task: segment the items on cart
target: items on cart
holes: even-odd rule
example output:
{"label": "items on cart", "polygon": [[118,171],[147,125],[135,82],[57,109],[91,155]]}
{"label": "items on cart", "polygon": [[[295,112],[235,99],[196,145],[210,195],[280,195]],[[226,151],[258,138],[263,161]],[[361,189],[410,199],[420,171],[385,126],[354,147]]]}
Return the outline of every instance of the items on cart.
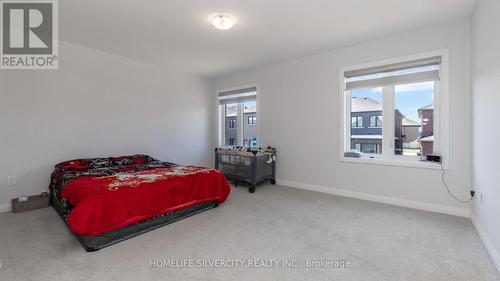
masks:
{"label": "items on cart", "polygon": [[224,147],[215,148],[215,167],[223,173],[228,180],[233,180],[236,187],[240,183],[246,183],[250,185],[249,190],[250,193],[255,192],[255,186],[263,182],[268,181],[275,185],[276,149],[270,146],[266,148]]}

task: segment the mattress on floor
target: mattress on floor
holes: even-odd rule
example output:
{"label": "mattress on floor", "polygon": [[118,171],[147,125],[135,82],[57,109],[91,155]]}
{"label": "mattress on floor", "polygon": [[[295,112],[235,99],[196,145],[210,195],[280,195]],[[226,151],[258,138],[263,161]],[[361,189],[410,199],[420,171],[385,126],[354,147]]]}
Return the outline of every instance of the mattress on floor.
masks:
{"label": "mattress on floor", "polygon": [[230,187],[223,175],[218,171],[208,168],[188,166],[181,166],[171,163],[159,161],[145,155],[119,157],[83,159],[67,161],[56,165],[55,170],[52,174],[50,189],[51,193],[51,202],[71,230],[77,237],[84,247],[96,248],[92,243],[102,240],[98,245],[107,245],[110,241],[143,232],[149,227],[154,228],[179,219],[213,207],[225,201],[230,192]]}
{"label": "mattress on floor", "polygon": [[[76,238],[87,252],[93,252],[112,245],[126,240],[169,224],[202,212],[209,210],[218,206],[216,202],[212,201],[210,202],[206,202],[175,211],[170,212],[130,225],[94,236],[86,236],[73,233]],[[66,223],[66,214],[68,211],[64,205],[66,205],[51,193],[51,204],[65,223]]]}

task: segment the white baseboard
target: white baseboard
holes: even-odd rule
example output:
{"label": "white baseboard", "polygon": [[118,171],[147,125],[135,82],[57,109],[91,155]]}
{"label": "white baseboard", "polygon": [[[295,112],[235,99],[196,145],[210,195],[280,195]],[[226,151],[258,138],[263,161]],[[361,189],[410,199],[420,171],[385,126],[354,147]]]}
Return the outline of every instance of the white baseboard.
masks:
{"label": "white baseboard", "polygon": [[10,212],[12,209],[11,210],[11,205],[10,203],[6,203],[4,204],[0,204],[0,213]]}
{"label": "white baseboard", "polygon": [[471,220],[474,226],[486,249],[498,271],[499,273],[500,271],[500,255],[494,246],[486,232],[484,230],[478,219],[476,218],[474,214],[471,215]]}
{"label": "white baseboard", "polygon": [[468,218],[470,217],[470,208],[461,208],[417,201],[410,200],[391,197],[378,195],[344,189],[315,185],[291,181],[277,179],[277,184],[300,189],[325,193],[341,196],[382,203],[415,209],[439,213]]}

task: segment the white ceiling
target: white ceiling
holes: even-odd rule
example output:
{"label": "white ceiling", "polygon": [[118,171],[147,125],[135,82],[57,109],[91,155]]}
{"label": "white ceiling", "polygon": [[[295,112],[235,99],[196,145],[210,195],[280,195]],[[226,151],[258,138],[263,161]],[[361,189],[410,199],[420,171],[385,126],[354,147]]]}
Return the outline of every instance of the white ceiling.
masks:
{"label": "white ceiling", "polygon": [[[230,0],[99,0],[59,1],[59,13],[60,39],[66,41],[152,63],[171,66],[190,72],[212,77],[236,71],[328,50],[338,47],[459,18],[469,16],[474,8],[477,0]],[[219,12],[229,13],[238,18],[238,24],[230,31],[220,31],[213,28],[208,20],[209,15]]]}

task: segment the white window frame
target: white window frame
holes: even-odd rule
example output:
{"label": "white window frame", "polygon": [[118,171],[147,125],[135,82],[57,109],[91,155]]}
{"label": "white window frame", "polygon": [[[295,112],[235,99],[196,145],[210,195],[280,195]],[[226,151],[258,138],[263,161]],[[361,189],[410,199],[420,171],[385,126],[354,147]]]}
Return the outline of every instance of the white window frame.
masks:
{"label": "white window frame", "polygon": [[[368,128],[382,128],[382,126],[381,124],[380,126],[378,121],[380,116],[381,118],[382,116],[382,124],[383,124],[383,115],[378,115],[379,114],[375,115],[369,115],[369,121]],[[371,126],[371,118],[374,117],[375,117],[375,126]]]}
{"label": "white window frame", "polygon": [[[221,89],[216,91],[216,101],[218,116],[217,120],[218,124],[217,128],[218,146],[225,146],[225,106],[219,104],[219,93],[233,91],[243,89],[252,88],[256,88],[256,117],[257,123],[252,126],[256,126],[257,144],[262,144],[262,141],[260,131],[260,127],[258,123],[260,113],[260,101],[259,94],[260,92],[258,83],[251,83],[244,85],[233,87]],[[244,121],[243,105],[241,103],[238,108],[237,121],[237,135],[236,142],[235,146],[243,146],[244,131],[243,131],[245,119]]]}
{"label": "white window frame", "polygon": [[[248,116],[247,119],[247,124],[250,125],[255,126],[257,123],[257,117],[255,116]],[[255,118],[255,123],[250,123],[250,119],[253,118],[251,119]]]}
{"label": "white window frame", "polygon": [[[236,119],[230,119],[228,123],[228,128],[230,129],[234,129],[236,125]],[[234,123],[232,127],[231,124],[233,123]],[[234,120],[234,122],[230,122],[232,121]]]}
{"label": "white window frame", "polygon": [[[354,116],[352,117],[351,118],[351,125],[352,123],[352,118],[356,118],[356,127],[351,127],[354,129],[360,129],[364,128],[364,120],[363,116]],[[360,124],[359,119],[360,121],[361,119],[361,127]]]}
{"label": "white window frame", "polygon": [[[345,157],[344,152],[350,148],[351,142],[351,119],[350,104],[351,96],[350,91],[345,90],[346,83],[345,78],[345,72],[350,71],[398,63],[402,63],[414,60],[423,59],[437,56],[441,56],[440,75],[440,80],[435,82],[434,99],[434,153],[442,155],[442,164],[445,169],[449,169],[449,61],[449,50],[445,49],[432,52],[424,53],[358,65],[344,67],[340,69],[339,106],[340,119],[339,130],[339,153],[340,161],[344,162],[409,167],[432,169],[441,169],[441,164],[422,161],[418,157],[414,156],[394,155],[394,126],[382,126],[383,136],[382,148],[383,154],[379,155],[375,154],[366,154],[360,158]],[[383,87],[383,97],[382,114],[383,120],[393,120],[394,111],[386,109],[392,107],[394,103],[394,87]],[[392,90],[392,94],[387,92]]]}

